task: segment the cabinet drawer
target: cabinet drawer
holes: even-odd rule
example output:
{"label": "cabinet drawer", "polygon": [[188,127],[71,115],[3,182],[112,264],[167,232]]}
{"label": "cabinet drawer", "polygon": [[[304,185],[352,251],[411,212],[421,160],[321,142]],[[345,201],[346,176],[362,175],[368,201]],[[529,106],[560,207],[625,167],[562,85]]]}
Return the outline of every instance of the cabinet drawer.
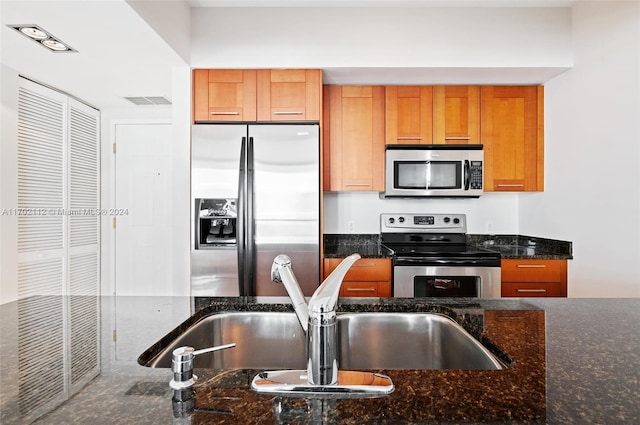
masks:
{"label": "cabinet drawer", "polygon": [[381,282],[369,281],[365,282],[345,281],[342,285],[339,297],[391,297],[391,286],[390,282]]}
{"label": "cabinet drawer", "polygon": [[566,282],[567,268],[566,260],[502,260],[501,265],[501,282]]}
{"label": "cabinet drawer", "polygon": [[[391,281],[391,263],[390,259],[379,259],[363,258],[354,263],[345,276],[344,280],[345,282],[350,281]],[[324,274],[325,278],[341,263],[342,259],[340,258],[330,258],[324,260]]]}
{"label": "cabinet drawer", "polygon": [[558,282],[537,283],[515,282],[504,282],[503,280],[501,287],[501,297],[567,297],[567,292],[566,283]]}

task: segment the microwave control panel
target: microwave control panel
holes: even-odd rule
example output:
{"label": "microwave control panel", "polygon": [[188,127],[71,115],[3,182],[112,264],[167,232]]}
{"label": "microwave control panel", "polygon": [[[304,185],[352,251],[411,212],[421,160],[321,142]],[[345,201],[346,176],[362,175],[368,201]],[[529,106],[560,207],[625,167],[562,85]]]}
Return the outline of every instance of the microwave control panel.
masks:
{"label": "microwave control panel", "polygon": [[483,185],[483,166],[482,161],[470,161],[470,165],[469,169],[470,174],[469,179],[470,185],[470,189],[482,189]]}

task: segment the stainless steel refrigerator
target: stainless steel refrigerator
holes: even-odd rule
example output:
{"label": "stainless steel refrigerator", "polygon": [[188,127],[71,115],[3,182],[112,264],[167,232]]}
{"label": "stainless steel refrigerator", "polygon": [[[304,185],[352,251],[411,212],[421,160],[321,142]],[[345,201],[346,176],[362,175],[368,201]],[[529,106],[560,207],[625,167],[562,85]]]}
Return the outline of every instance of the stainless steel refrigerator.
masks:
{"label": "stainless steel refrigerator", "polygon": [[285,287],[270,280],[271,261],[281,253],[291,257],[293,270],[305,295],[310,296],[319,284],[320,256],[320,151],[319,126],[314,124],[199,124],[192,126],[191,203],[192,213],[191,235],[191,296],[249,296],[286,295]]}

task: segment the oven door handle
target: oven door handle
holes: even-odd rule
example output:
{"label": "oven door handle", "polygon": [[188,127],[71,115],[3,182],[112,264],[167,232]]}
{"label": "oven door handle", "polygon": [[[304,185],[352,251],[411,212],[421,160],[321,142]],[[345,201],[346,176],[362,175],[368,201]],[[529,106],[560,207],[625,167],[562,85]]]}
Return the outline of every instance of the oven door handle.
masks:
{"label": "oven door handle", "polygon": [[395,258],[393,262],[394,266],[411,266],[415,265],[422,266],[447,266],[492,267],[500,267],[500,258],[488,257],[481,257],[479,258],[452,258],[440,259],[418,258]]}

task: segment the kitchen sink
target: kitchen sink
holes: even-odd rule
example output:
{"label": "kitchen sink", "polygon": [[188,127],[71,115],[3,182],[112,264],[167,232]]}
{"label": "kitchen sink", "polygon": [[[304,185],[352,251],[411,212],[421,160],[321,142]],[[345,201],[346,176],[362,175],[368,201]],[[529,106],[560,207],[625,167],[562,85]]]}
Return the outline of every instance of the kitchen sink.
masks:
{"label": "kitchen sink", "polygon": [[[338,363],[341,370],[394,369],[502,369],[501,363],[478,341],[453,320],[443,315],[430,313],[341,313],[337,314],[338,350]],[[270,312],[225,312],[210,314],[194,324],[165,346],[156,355],[151,354],[158,349],[155,345],[141,355],[138,361],[144,366],[170,369],[173,349],[188,345],[198,349],[235,342],[236,346],[230,349],[196,356],[194,367],[199,368],[232,369],[306,369],[307,357],[306,337],[294,313]]]}
{"label": "kitchen sink", "polygon": [[338,323],[339,353],[339,367],[345,369],[502,369],[502,365],[484,346],[453,320],[443,315],[423,313],[354,313],[339,316]]}

